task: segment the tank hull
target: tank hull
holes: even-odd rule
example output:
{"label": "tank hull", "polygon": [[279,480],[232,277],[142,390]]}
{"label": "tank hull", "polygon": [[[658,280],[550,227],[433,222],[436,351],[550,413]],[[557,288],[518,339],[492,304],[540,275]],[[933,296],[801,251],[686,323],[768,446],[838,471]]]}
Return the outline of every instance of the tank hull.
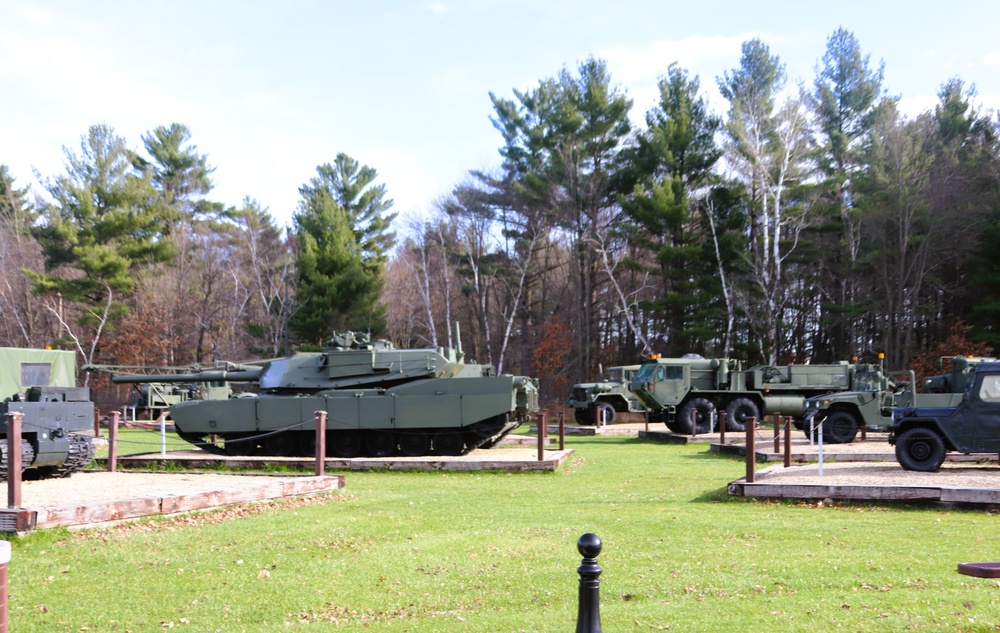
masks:
{"label": "tank hull", "polygon": [[[336,389],[307,394],[263,394],[219,400],[187,401],[171,406],[170,415],[181,437],[210,451],[232,454],[313,454],[316,411],[325,411],[329,455],[348,457],[359,446],[358,454],[385,456],[400,450],[408,454],[454,454],[468,451],[480,446],[492,446],[537,408],[537,394],[531,382],[520,377],[503,375],[499,376],[416,380],[386,389]],[[208,441],[215,435],[216,443]]]}

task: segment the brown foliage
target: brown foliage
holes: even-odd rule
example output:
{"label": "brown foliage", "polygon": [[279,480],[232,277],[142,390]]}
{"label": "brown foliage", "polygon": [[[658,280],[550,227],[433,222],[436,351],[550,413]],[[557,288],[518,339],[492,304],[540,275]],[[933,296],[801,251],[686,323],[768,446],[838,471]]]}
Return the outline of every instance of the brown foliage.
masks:
{"label": "brown foliage", "polygon": [[553,316],[542,325],[541,332],[538,342],[533,351],[532,359],[536,374],[542,384],[541,395],[548,396],[547,400],[560,400],[569,387],[570,383],[568,374],[569,368],[568,358],[574,344],[573,335],[567,322],[558,316]]}
{"label": "brown foliage", "polygon": [[968,341],[966,334],[970,328],[960,321],[952,327],[946,340],[937,344],[934,348],[927,352],[916,355],[911,362],[911,368],[915,372],[916,384],[921,385],[926,377],[949,372],[952,368],[948,357],[961,356],[989,356],[993,355],[993,349],[984,343]]}

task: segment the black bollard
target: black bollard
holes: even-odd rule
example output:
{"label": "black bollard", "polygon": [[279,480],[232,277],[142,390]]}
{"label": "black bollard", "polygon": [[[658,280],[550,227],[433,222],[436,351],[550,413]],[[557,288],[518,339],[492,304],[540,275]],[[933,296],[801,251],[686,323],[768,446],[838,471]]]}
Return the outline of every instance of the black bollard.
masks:
{"label": "black bollard", "polygon": [[603,633],[600,620],[599,577],[602,571],[596,560],[602,549],[601,539],[596,534],[586,533],[578,539],[578,551],[584,557],[577,571],[580,577],[579,584],[579,607],[576,633]]}

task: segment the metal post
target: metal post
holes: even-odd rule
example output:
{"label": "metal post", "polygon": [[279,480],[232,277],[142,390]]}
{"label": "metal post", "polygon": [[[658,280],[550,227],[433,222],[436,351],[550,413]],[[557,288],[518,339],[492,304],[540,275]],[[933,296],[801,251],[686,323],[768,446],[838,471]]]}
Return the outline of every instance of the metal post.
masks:
{"label": "metal post", "polygon": [[784,418],[784,467],[790,467],[790,451],[791,435],[790,431],[792,424],[792,416],[788,416]]}
{"label": "metal post", "polygon": [[565,420],[564,422],[565,412],[561,410],[558,415],[559,425],[559,451],[565,450]]}
{"label": "metal post", "polygon": [[8,488],[8,508],[21,508],[21,492],[22,454],[21,433],[23,418],[23,412],[10,412],[6,414],[8,453],[8,470],[7,474]]}
{"label": "metal post", "polygon": [[9,624],[8,609],[8,564],[11,559],[11,544],[7,541],[0,541],[0,633],[7,633]]}
{"label": "metal post", "polygon": [[544,444],[545,438],[543,428],[543,417],[541,413],[536,416],[537,434],[537,461],[544,461]]}
{"label": "metal post", "polygon": [[824,457],[823,452],[823,424],[825,420],[822,420],[817,428],[818,432],[817,436],[818,440],[818,476],[823,477],[823,472]]}
{"label": "metal post", "polygon": [[117,464],[117,441],[119,418],[119,411],[111,411],[109,418],[109,444],[108,467],[108,472],[116,472]]}
{"label": "metal post", "polygon": [[324,410],[319,410],[315,412],[315,476],[323,476],[325,472],[326,442],[326,428],[327,412]]}
{"label": "metal post", "polygon": [[158,422],[160,427],[161,445],[161,456],[164,457],[166,456],[166,437],[165,420],[167,416],[167,411],[162,411],[159,416]]}
{"label": "metal post", "polygon": [[586,533],[578,539],[578,551],[583,557],[581,565],[576,569],[580,577],[579,584],[579,606],[576,633],[602,633],[600,617],[600,599],[599,590],[601,569],[597,562],[596,557],[600,554],[602,547],[601,539],[594,533]]}
{"label": "metal post", "polygon": [[755,479],[755,434],[756,418],[752,417],[747,417],[745,422],[746,442],[746,483],[754,483]]}
{"label": "metal post", "polygon": [[95,407],[94,412],[94,434],[95,438],[101,437],[100,418],[100,410]]}
{"label": "metal post", "polygon": [[720,444],[725,444],[726,417],[726,413],[724,410],[719,413],[720,420],[719,427],[720,440]]}
{"label": "metal post", "polygon": [[649,431],[649,412],[648,410],[644,410],[644,414],[645,432],[648,433]]}
{"label": "metal post", "polygon": [[861,428],[861,437],[862,441],[866,440],[867,429],[867,425],[866,423],[862,423]]}
{"label": "metal post", "polygon": [[772,416],[774,424],[774,453],[776,454],[780,453],[780,421],[782,418],[780,412],[775,412]]}

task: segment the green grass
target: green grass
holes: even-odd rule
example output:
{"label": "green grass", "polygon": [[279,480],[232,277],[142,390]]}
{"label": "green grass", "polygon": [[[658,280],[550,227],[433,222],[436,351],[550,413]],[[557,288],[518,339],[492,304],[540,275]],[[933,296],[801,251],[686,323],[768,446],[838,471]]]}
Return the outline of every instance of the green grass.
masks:
{"label": "green grass", "polygon": [[[133,429],[121,427],[118,431],[118,456],[133,454],[146,453],[158,453],[161,449],[161,436],[159,430]],[[168,429],[165,435],[167,451],[176,450],[183,450],[192,448],[191,444],[183,440],[174,432]],[[108,454],[108,445],[104,441],[95,447],[95,458],[106,458]],[[108,428],[103,428],[101,437],[105,440],[109,439]]]}
{"label": "green grass", "polygon": [[729,498],[724,486],[744,473],[742,461],[710,455],[705,446],[660,445],[627,438],[569,438],[575,453],[558,473],[346,473],[346,488],[325,503],[275,504],[145,524],[140,528],[39,532],[15,539],[10,572],[10,629],[20,633],[62,631],[160,631],[169,627],[200,632],[278,631],[357,630],[410,631],[573,631],[577,606],[577,537],[593,531],[604,539],[601,617],[605,631],[895,631],[910,630],[993,631],[1000,622],[1000,584],[956,574],[957,562],[1000,559],[997,518],[992,513],[927,507],[772,503]]}

